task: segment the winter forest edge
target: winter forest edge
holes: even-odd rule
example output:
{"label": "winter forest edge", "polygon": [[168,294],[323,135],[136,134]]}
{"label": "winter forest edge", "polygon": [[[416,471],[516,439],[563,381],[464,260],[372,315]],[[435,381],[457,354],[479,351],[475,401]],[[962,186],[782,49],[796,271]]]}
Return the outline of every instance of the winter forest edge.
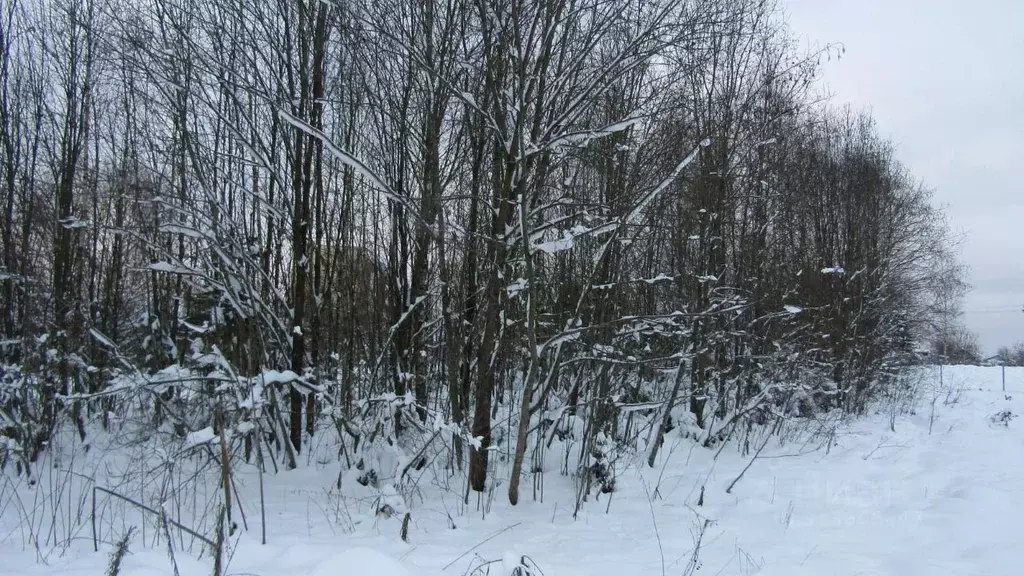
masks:
{"label": "winter forest edge", "polygon": [[[814,82],[826,61],[843,56],[840,44],[807,50],[789,31],[781,7],[770,0],[274,0],[267,2],[164,0],[10,0],[0,10],[0,182],[3,204],[0,274],[0,468],[9,486],[32,487],[53,467],[85,478],[84,495],[96,487],[150,508],[171,542],[169,512],[196,484],[214,487],[187,523],[219,550],[239,526],[234,475],[241,469],[286,476],[311,467],[329,470],[336,490],[367,493],[378,515],[416,515],[417,482],[429,469],[473,513],[501,497],[514,506],[543,494],[546,474],[572,479],[575,512],[616,489],[617,462],[634,457],[654,468],[667,433],[681,431],[704,450],[734,442],[743,453],[756,451],[762,439],[817,427],[883,405],[901,411],[913,398],[923,349],[951,356],[966,337],[958,319],[967,277],[945,216],[867,115],[820,96]],[[91,521],[83,511],[41,521],[24,537],[35,547],[63,547]],[[142,454],[111,466],[101,454]]]}

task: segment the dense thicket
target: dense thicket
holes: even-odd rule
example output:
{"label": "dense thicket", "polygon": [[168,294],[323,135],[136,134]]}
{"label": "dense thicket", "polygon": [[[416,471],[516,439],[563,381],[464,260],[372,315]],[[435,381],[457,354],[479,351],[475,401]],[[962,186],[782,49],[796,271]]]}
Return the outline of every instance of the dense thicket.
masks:
{"label": "dense thicket", "polygon": [[776,417],[838,408],[860,412],[874,395],[886,392],[918,342],[937,327],[962,284],[943,219],[867,115],[819,103],[810,89],[822,59],[839,55],[830,48],[805,54],[792,40],[774,3],[763,0],[277,0],[250,2],[233,0],[7,0],[0,16],[0,197],[3,201],[0,324],[4,368],[0,408],[6,458],[29,468],[56,428],[71,424],[84,438],[92,424],[144,415],[152,429],[173,438],[207,427],[231,432],[246,459],[257,449],[291,466],[317,434],[337,434],[346,457],[382,437],[400,441],[404,433],[441,442],[452,470],[465,470],[474,491],[492,485],[491,447],[501,441],[513,450],[509,499],[518,501],[520,477],[539,472],[544,447],[567,434],[578,434],[579,465],[610,489],[599,468],[609,441],[648,447],[653,464],[661,435],[685,418],[709,442]]}

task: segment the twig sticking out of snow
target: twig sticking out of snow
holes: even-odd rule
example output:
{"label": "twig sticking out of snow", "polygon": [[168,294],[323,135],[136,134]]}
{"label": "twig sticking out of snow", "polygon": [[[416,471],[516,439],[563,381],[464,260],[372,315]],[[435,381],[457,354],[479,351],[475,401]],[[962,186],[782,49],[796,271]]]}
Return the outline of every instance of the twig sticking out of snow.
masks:
{"label": "twig sticking out of snow", "polygon": [[659,549],[662,576],[666,576],[666,569],[664,551],[659,531],[653,506],[653,499],[649,490],[648,489],[646,482],[643,482],[643,487],[646,494],[653,526]]}
{"label": "twig sticking out of snow", "polygon": [[509,531],[519,526],[523,522],[517,522],[493,534],[475,545],[446,565],[444,566],[442,570],[446,570],[476,549],[504,533]]}
{"label": "twig sticking out of snow", "polygon": [[[774,432],[765,435],[765,438],[749,462],[740,473],[732,482],[726,490],[726,494],[730,494],[733,488],[757,459],[769,441],[774,436]],[[777,424],[776,430],[777,432],[778,425]]]}

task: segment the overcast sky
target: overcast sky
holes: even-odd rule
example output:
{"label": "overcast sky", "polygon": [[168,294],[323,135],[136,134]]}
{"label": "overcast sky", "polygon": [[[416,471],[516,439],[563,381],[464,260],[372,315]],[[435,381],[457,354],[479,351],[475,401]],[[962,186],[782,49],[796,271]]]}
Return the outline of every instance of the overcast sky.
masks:
{"label": "overcast sky", "polygon": [[965,304],[967,326],[977,334],[986,353],[1001,345],[1024,340],[1024,0],[784,0],[793,31],[810,45],[841,42],[847,50],[840,61],[827,62],[823,80],[838,102],[848,102],[858,107],[870,107],[882,133],[896,142],[899,158],[935,192],[936,201],[946,207],[953,226],[964,235],[961,259],[970,266],[973,289]]}

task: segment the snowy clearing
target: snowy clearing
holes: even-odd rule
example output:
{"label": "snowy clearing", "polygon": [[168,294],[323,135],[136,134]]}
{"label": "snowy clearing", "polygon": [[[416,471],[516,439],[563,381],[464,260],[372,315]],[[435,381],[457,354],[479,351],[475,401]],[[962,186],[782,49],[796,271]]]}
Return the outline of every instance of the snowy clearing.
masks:
{"label": "snowy clearing", "polygon": [[[572,482],[550,473],[542,502],[530,499],[527,479],[523,501],[515,509],[506,504],[499,485],[486,518],[477,510],[475,493],[464,510],[460,496],[465,488],[435,473],[422,476],[410,512],[408,543],[401,541],[402,511],[390,517],[370,513],[380,505],[357,498],[358,487],[345,476],[339,497],[336,466],[316,464],[266,477],[267,545],[260,545],[259,492],[254,469],[239,467],[241,501],[249,528],[231,538],[228,574],[265,576],[371,574],[383,576],[487,574],[542,573],[549,576],[681,574],[836,575],[1010,575],[1019,574],[1020,514],[1024,509],[1023,423],[1016,419],[1024,389],[1024,368],[1007,369],[1007,394],[1002,393],[999,368],[946,367],[941,388],[934,368],[914,411],[896,416],[879,411],[837,427],[827,448],[811,437],[781,445],[774,436],[728,494],[727,490],[758,450],[755,445],[745,457],[731,441],[715,460],[719,448],[704,448],[674,432],[669,435],[655,468],[647,468],[641,455],[620,470],[614,493],[584,506],[574,521]],[[25,549],[21,543],[32,517],[56,486],[44,474],[40,484],[31,490],[7,476],[0,495],[0,575],[99,574],[106,570],[115,537],[127,530],[128,520],[100,518],[101,552],[93,553],[87,497],[75,503],[84,520],[67,549]],[[120,573],[128,576],[173,575],[165,542],[155,546],[152,527],[135,535]],[[211,574],[211,559],[196,546],[191,554],[180,550],[175,556],[182,576]],[[74,507],[66,502],[60,510],[70,516]],[[175,533],[175,545],[188,542]]]}

